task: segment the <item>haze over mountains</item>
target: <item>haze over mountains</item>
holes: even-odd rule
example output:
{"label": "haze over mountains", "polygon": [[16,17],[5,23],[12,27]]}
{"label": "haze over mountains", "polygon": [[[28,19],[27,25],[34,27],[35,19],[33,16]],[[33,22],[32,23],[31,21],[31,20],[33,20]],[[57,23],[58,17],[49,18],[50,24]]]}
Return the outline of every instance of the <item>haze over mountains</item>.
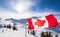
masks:
{"label": "haze over mountains", "polygon": [[[25,37],[25,29],[23,28],[23,26],[28,26],[28,24],[27,24],[27,18],[23,18],[23,19],[14,19],[14,18],[9,18],[9,19],[2,19],[0,18],[0,32],[2,29],[6,30],[3,27],[4,24],[6,23],[6,24],[9,24],[10,23],[13,24],[13,25],[16,24],[16,25],[20,25],[22,28],[19,28],[20,31],[21,31],[21,32],[18,31],[15,31],[13,32],[12,30],[9,31],[9,29],[7,29],[8,31],[5,31],[3,34],[1,34],[1,37],[2,37],[2,35],[4,35],[3,37],[8,35],[8,34],[10,34],[9,36],[12,37],[12,35],[15,35],[19,37],[21,35],[22,37]],[[56,28],[46,28],[46,29],[42,29],[41,31],[40,29],[37,29],[36,35],[39,36],[40,35],[39,32],[46,30],[46,31],[49,31],[52,32],[53,35],[58,34],[60,35],[60,23],[58,23],[58,26]],[[30,35],[30,34],[27,34],[28,37],[35,37],[36,36]],[[39,17],[30,17],[35,19]],[[23,35],[20,34],[20,33],[22,33]],[[7,20],[8,22],[6,22]],[[4,34],[7,34],[7,35]],[[22,32],[22,31],[24,31]],[[16,34],[16,33],[18,33]],[[5,23],[4,23],[5,22]],[[13,34],[12,33],[13,33]],[[12,35],[11,35],[12,34]],[[18,35],[17,34],[18,34]],[[20,35],[19,34],[20,34]],[[24,36],[23,36],[24,35]]]}
{"label": "haze over mountains", "polygon": [[[9,21],[14,24],[18,24],[19,22],[20,25],[27,26],[28,25],[27,22],[27,18],[19,19],[20,20],[12,18],[11,18],[9,19],[5,19],[3,20]],[[59,25],[55,28],[48,28],[46,29],[51,30],[55,32],[60,33],[60,23],[57,24]],[[35,19],[39,17],[31,17]],[[3,25],[0,25],[0,29],[2,26]],[[1,21],[1,17],[0,19]],[[1,23],[1,22],[0,21],[0,23]]]}

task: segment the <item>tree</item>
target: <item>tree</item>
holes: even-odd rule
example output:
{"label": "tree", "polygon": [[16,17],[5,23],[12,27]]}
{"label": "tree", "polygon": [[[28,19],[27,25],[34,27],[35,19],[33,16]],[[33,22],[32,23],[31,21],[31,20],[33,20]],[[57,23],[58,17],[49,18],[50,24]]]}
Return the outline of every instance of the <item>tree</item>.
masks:
{"label": "tree", "polygon": [[32,34],[35,35],[35,31],[33,30]]}
{"label": "tree", "polygon": [[57,33],[55,36],[56,37],[58,37]]}
{"label": "tree", "polygon": [[51,37],[51,32],[49,32],[48,37]]}
{"label": "tree", "polygon": [[11,24],[7,25],[7,28],[11,29],[11,25],[9,25]]}
{"label": "tree", "polygon": [[16,26],[14,24],[13,29],[13,30],[17,30]]}
{"label": "tree", "polygon": [[45,37],[44,32],[42,32],[40,37]]}
{"label": "tree", "polygon": [[4,28],[6,28],[6,25],[4,25]]}
{"label": "tree", "polygon": [[45,37],[49,37],[48,32],[45,32]]}

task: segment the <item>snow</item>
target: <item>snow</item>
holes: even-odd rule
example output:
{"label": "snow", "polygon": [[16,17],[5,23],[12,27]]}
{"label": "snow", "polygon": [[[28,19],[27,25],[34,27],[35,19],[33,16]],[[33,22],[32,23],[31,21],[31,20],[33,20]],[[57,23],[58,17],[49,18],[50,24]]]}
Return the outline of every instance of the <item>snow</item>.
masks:
{"label": "snow", "polygon": [[[26,29],[26,32],[24,27],[20,27],[20,28],[17,29],[19,30],[14,30],[6,28],[1,28],[0,31],[0,37],[40,37],[40,34],[43,30],[44,32],[48,31],[45,29],[36,29],[35,31],[36,35],[35,33],[36,36],[35,36],[31,34],[26,33],[28,32],[28,29]],[[56,33],[50,30],[47,30],[51,32],[52,32],[53,37],[55,37],[55,35]],[[60,34],[58,34],[59,36],[57,37],[60,37]],[[4,32],[1,31],[4,30]]]}
{"label": "snow", "polygon": [[[15,29],[15,31],[11,29],[2,28],[0,31],[0,37],[25,37],[25,28],[20,28],[20,29],[16,31]],[[27,34],[27,37],[35,37],[33,35]],[[1,31],[4,30],[4,32]]]}
{"label": "snow", "polygon": [[1,19],[3,20],[0,20],[0,24],[5,25],[9,25],[10,23],[12,27],[13,25],[14,24],[10,21],[6,21],[5,19]]}
{"label": "snow", "polygon": [[[24,27],[26,26],[23,26],[23,25],[18,23],[16,26],[18,30],[14,30],[6,28],[0,28],[0,37],[40,37],[40,33],[43,31],[44,32],[49,31],[47,32],[52,32],[53,37],[55,37],[56,34],[58,34],[58,37],[60,37],[60,34],[57,33],[51,30],[38,28],[36,29],[35,30],[35,34],[36,32],[35,36],[31,34],[28,34],[28,29]],[[13,23],[11,21],[1,20],[0,21],[1,26],[3,24],[4,25],[8,25],[10,23],[12,27],[13,25]],[[60,31],[60,28],[59,29]],[[5,32],[2,32],[3,31]]]}
{"label": "snow", "polygon": [[[16,26],[18,30],[12,30],[12,29],[8,29],[8,28],[2,28],[0,29],[0,37],[34,37],[33,35],[27,33],[27,30],[25,31],[25,28],[22,25],[20,26],[20,24],[16,25]],[[8,24],[11,24],[11,27],[13,23],[11,21],[6,21],[6,20],[0,20],[1,25],[8,25]],[[12,23],[12,24],[11,23]],[[2,32],[3,31],[3,32]]]}

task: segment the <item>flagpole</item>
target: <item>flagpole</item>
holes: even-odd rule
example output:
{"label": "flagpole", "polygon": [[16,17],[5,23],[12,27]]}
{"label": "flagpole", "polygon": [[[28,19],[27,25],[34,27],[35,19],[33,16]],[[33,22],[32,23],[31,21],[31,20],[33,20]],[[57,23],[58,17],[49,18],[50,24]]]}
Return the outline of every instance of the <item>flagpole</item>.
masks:
{"label": "flagpole", "polygon": [[26,32],[27,28],[25,25],[25,37],[27,37],[27,30]]}

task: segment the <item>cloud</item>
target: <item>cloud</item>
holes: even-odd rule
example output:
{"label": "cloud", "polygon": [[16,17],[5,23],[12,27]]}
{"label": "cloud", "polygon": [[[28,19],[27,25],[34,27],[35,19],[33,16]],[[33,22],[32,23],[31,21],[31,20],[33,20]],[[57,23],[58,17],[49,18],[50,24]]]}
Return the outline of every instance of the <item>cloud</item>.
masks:
{"label": "cloud", "polygon": [[[0,17],[2,18],[6,18],[4,19],[8,18],[12,18],[16,19],[27,18],[34,16],[41,17],[39,16],[44,16],[52,13],[56,15],[56,14],[60,14],[58,13],[56,13],[52,11],[51,12],[49,11],[41,11],[43,12],[39,11],[35,11],[35,12],[30,10],[29,7],[32,7],[30,6],[35,5],[36,0],[35,2],[32,2],[32,0],[12,0],[9,2],[9,6],[11,6],[11,8],[16,12],[11,11],[7,11],[1,8],[0,11]],[[56,16],[58,20],[59,20],[59,16]],[[38,8],[37,10],[39,10]]]}
{"label": "cloud", "polygon": [[28,9],[31,4],[32,3],[28,0],[11,0],[8,5],[16,12],[8,11],[6,11],[6,10],[2,8],[1,10],[0,8],[0,17],[5,18],[13,18],[18,19],[23,18],[30,17],[30,13]]}
{"label": "cloud", "polygon": [[56,16],[56,17],[59,23],[60,21],[60,15],[58,16]]}
{"label": "cloud", "polygon": [[4,19],[9,18],[16,18],[14,19],[26,18],[30,16],[30,14],[29,13],[25,14],[26,13],[19,13],[21,14],[17,13],[9,12],[5,13],[5,11],[3,12],[1,12],[0,15],[1,18],[6,18]]}
{"label": "cloud", "polygon": [[29,7],[34,4],[30,1],[28,0],[15,0],[10,2],[12,8],[17,12],[21,13],[22,12],[29,11]]}

